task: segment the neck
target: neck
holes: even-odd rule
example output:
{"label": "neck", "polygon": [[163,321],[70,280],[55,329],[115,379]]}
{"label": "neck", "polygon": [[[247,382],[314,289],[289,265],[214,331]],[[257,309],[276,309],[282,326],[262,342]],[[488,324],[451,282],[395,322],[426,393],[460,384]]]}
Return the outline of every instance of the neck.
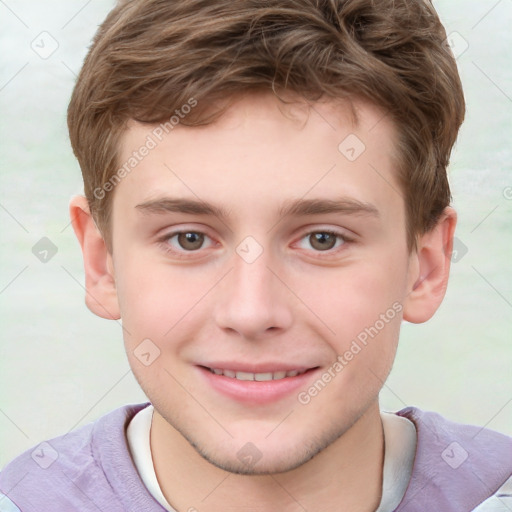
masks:
{"label": "neck", "polygon": [[185,438],[164,420],[155,409],[151,431],[151,448],[156,475],[163,493],[169,503],[179,512],[207,512],[239,510],[255,510],[259,512],[312,510],[339,511],[341,502],[345,511],[356,512],[373,512],[379,506],[382,489],[382,472],[384,457],[384,437],[378,404],[376,401],[355,424],[343,435],[308,462],[293,470],[277,474],[248,476],[230,473],[216,467],[201,457]]}

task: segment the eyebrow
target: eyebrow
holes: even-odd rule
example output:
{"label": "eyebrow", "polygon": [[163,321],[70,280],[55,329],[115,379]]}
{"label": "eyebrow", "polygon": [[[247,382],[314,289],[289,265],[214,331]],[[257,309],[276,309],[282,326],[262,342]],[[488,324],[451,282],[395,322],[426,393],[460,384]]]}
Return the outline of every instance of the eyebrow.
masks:
{"label": "eyebrow", "polygon": [[[356,215],[369,215],[377,218],[380,217],[379,211],[374,205],[351,198],[343,197],[336,199],[298,199],[286,201],[278,210],[279,217],[294,216],[302,216],[334,213],[338,213]],[[173,212],[189,214],[215,216],[225,221],[229,216],[229,212],[221,207],[204,201],[191,199],[167,198],[167,197],[147,201],[137,205],[136,209],[149,213],[164,213]]]}
{"label": "eyebrow", "polygon": [[362,214],[376,217],[380,216],[378,209],[374,205],[351,198],[343,197],[336,199],[310,199],[306,200],[302,199],[286,201],[278,211],[279,215],[283,217],[293,215],[299,216],[304,215],[311,215],[332,213],[355,214]]}

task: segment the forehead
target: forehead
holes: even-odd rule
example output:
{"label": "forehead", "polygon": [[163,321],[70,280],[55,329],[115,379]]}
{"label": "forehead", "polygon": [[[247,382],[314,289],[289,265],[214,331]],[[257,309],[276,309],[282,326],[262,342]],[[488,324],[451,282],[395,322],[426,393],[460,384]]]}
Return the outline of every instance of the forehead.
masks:
{"label": "forehead", "polygon": [[374,203],[386,209],[390,202],[402,201],[396,175],[395,143],[396,137],[394,124],[379,108],[361,101],[346,102],[324,101],[310,103],[300,101],[285,105],[271,95],[252,95],[238,100],[215,122],[206,126],[190,127],[180,124],[147,125],[131,122],[122,139],[120,155],[122,165],[132,159],[136,164],[116,188],[114,203],[121,201],[132,206],[171,195],[223,203],[226,211],[234,216],[244,213],[263,216],[282,210],[283,203],[293,198],[332,197],[346,196],[365,203]]}

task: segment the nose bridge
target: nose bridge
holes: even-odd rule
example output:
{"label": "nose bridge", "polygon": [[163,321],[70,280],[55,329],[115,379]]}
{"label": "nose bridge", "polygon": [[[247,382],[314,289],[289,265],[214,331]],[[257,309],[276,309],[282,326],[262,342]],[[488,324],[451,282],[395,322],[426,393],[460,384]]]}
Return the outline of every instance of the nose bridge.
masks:
{"label": "nose bridge", "polygon": [[270,269],[272,264],[271,256],[266,251],[262,251],[255,259],[245,257],[244,253],[237,252],[233,257],[232,269],[219,292],[216,303],[216,322],[221,328],[237,332],[241,335],[248,338],[256,338],[271,330],[275,331],[287,328],[291,323],[292,318],[290,306],[291,302],[284,286],[276,277]]}
{"label": "nose bridge", "polygon": [[265,299],[266,303],[270,302],[275,298],[272,290],[276,284],[272,282],[274,277],[272,273],[269,269],[269,260],[264,256],[260,256],[256,261],[249,263],[241,258],[237,257],[234,262],[233,274],[232,278],[234,282],[234,287],[235,293],[240,295],[239,299],[246,297],[254,300]]}

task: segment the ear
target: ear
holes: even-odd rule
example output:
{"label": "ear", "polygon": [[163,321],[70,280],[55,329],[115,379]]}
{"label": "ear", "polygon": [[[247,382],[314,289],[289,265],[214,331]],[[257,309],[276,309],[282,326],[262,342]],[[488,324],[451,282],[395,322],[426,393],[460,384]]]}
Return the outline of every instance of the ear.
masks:
{"label": "ear", "polygon": [[447,288],[453,244],[453,240],[457,217],[455,210],[450,207],[446,207],[435,227],[423,235],[418,239],[417,250],[412,253],[409,267],[410,275],[410,290],[404,302],[404,320],[415,323],[421,323],[430,319],[441,304]]}
{"label": "ear", "polygon": [[108,251],[104,240],[95,223],[90,211],[87,199],[82,196],[75,196],[71,199],[69,209],[73,228],[81,247],[84,261],[86,293],[86,305],[93,313],[103,318],[116,320],[120,318],[120,314],[114,277],[112,257]]}

